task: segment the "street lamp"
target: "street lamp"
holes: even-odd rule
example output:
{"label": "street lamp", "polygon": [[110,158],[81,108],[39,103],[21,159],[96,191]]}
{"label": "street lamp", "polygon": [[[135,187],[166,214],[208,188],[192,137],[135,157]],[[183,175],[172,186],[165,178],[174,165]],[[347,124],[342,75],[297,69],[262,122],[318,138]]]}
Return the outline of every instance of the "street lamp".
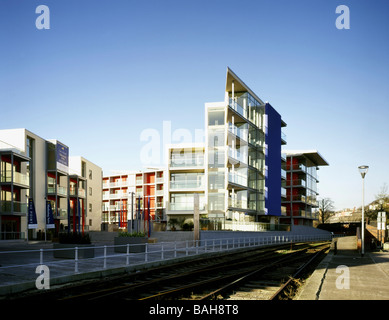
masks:
{"label": "street lamp", "polygon": [[364,252],[364,179],[369,167],[367,165],[363,165],[358,167],[360,173],[362,177],[363,182],[362,185],[362,211],[361,230],[361,236],[362,240],[361,247],[361,255],[363,258]]}

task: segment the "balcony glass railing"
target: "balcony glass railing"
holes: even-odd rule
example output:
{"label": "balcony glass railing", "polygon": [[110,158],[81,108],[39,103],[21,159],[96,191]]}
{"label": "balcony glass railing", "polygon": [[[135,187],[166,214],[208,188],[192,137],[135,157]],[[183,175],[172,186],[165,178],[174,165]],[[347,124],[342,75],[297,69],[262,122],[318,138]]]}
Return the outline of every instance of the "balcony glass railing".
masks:
{"label": "balcony glass railing", "polygon": [[306,181],[302,179],[298,179],[294,180],[290,180],[286,181],[286,186],[299,186],[306,187]]}
{"label": "balcony glass railing", "polygon": [[248,163],[248,158],[246,154],[244,153],[242,153],[236,149],[234,149],[230,147],[228,147],[228,156],[233,159],[246,164]]}
{"label": "balcony glass railing", "polygon": [[286,179],[286,175],[287,177],[286,172],[284,169],[281,169],[281,178]]}
{"label": "balcony glass railing", "polygon": [[231,123],[229,123],[228,127],[228,131],[230,132],[241,139],[247,142],[248,140],[248,130],[246,125],[242,126],[243,127],[238,127],[236,126]]}
{"label": "balcony glass railing", "polygon": [[230,98],[229,101],[229,106],[239,114],[245,118],[247,118],[247,110],[242,107],[235,99]]}
{"label": "balcony glass railing", "polygon": [[294,196],[288,195],[286,200],[288,201],[303,202],[305,203],[306,202],[306,198],[305,195],[292,195]]}
{"label": "balcony glass railing", "polygon": [[164,194],[164,190],[163,189],[161,190],[156,190],[156,196],[163,196]]}
{"label": "balcony glass railing", "polygon": [[202,155],[203,156],[191,157],[175,157],[170,160],[170,167],[185,167],[183,168],[190,167],[200,167],[204,166],[204,156]]}
{"label": "balcony glass railing", "polygon": [[170,189],[174,190],[177,189],[194,189],[194,190],[198,189],[202,189],[204,186],[204,180],[203,178],[201,179],[191,179],[181,180],[171,181],[170,184]]}
{"label": "balcony glass railing", "polygon": [[[194,203],[170,203],[169,205],[169,209],[172,211],[193,211],[194,209]],[[205,207],[204,203],[200,203],[199,206],[199,210],[204,210],[205,208]]]}
{"label": "balcony glass railing", "polygon": [[157,183],[163,183],[164,182],[164,178],[162,177],[157,177],[156,180]]}
{"label": "balcony glass railing", "polygon": [[[6,170],[8,171],[2,172],[1,171],[0,182],[15,183],[27,186],[29,186],[29,175],[14,171],[13,172],[10,170]],[[13,175],[13,181],[12,178],[12,173]]]}
{"label": "balcony glass railing", "polygon": [[[57,185],[57,195],[67,196],[68,194],[68,189],[65,187]],[[56,190],[55,186],[48,186],[47,189],[47,193],[50,194],[56,194]]]}
{"label": "balcony glass railing", "polygon": [[[67,218],[67,211],[66,209],[58,208],[57,214],[57,218],[59,219],[63,219]],[[54,211],[55,213],[55,210]]]}
{"label": "balcony glass railing", "polygon": [[287,165],[287,170],[301,171],[306,172],[306,166],[302,164],[294,164],[292,165]]}
{"label": "balcony glass railing", "polygon": [[285,141],[286,143],[286,139],[287,137],[285,133],[281,131],[281,139]]}
{"label": "balcony glass railing", "polygon": [[228,199],[228,206],[234,208],[247,209],[247,200],[242,200],[234,199],[230,197]]}
{"label": "balcony glass railing", "polygon": [[27,213],[27,203],[23,203],[19,201],[13,201],[13,212],[12,209],[12,201],[0,201],[0,210],[1,212],[12,213]]}
{"label": "balcony glass railing", "polygon": [[232,183],[241,185],[247,187],[247,177],[243,175],[236,172],[228,172],[228,181]]}

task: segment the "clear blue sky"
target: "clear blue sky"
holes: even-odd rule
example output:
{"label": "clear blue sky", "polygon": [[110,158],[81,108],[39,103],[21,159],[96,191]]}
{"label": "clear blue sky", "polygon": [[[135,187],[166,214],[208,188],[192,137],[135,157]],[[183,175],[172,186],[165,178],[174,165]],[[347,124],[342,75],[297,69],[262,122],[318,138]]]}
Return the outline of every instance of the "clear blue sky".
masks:
{"label": "clear blue sky", "polygon": [[[288,149],[317,149],[331,165],[320,170],[319,196],[333,198],[337,209],[361,205],[361,180],[357,166],[365,163],[371,168],[366,177],[366,202],[371,201],[384,183],[389,183],[388,109],[389,93],[389,1],[289,0],[221,1],[217,0],[175,1],[140,1],[0,0],[0,128],[25,128],[47,139],[55,138],[70,146],[70,155],[81,155],[101,166],[107,175],[111,169],[142,169],[139,155],[146,142],[140,141],[140,134],[147,128],[162,131],[162,121],[171,121],[172,129],[186,128],[194,135],[194,129],[204,129],[204,102],[223,101],[227,65],[264,101],[269,101],[279,112],[288,125],[286,129]],[[336,7],[343,4],[350,8],[350,30],[339,30],[335,27]],[[37,30],[35,8],[42,3],[50,8],[50,30]]]}

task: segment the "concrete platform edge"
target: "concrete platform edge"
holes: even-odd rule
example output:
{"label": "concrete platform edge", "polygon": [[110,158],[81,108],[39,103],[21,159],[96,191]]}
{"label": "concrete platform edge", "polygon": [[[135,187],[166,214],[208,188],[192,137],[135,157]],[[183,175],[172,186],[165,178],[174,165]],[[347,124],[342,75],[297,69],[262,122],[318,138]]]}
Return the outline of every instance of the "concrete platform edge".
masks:
{"label": "concrete platform edge", "polygon": [[306,281],[303,286],[299,291],[295,300],[319,300],[322,284],[325,279],[326,274],[330,263],[333,257],[334,253],[332,250],[327,255],[319,264],[316,269]]}

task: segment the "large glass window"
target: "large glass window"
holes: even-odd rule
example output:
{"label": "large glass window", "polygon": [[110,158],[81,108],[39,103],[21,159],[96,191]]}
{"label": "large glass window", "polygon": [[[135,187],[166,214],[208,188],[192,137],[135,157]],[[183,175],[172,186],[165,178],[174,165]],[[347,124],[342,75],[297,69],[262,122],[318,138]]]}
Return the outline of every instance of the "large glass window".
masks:
{"label": "large glass window", "polygon": [[170,160],[171,158],[170,165],[172,167],[194,167],[203,166],[204,164],[204,152],[201,150],[182,149],[178,150],[173,150],[171,151]]}
{"label": "large glass window", "polygon": [[172,173],[170,177],[170,188],[173,189],[193,188],[195,189],[204,187],[204,173]]}
{"label": "large glass window", "polygon": [[[194,194],[192,193],[172,193],[170,196],[170,210],[194,210]],[[199,194],[199,208],[200,210],[204,210],[205,204],[205,199],[204,194]]]}
{"label": "large glass window", "polygon": [[212,190],[223,189],[224,189],[225,185],[225,176],[224,171],[208,171],[208,189]]}
{"label": "large glass window", "polygon": [[225,198],[225,194],[223,193],[209,193],[208,196],[208,210],[213,211],[224,211]]}
{"label": "large glass window", "polygon": [[220,110],[216,109],[216,110],[209,109],[208,112],[208,124],[209,126],[213,126],[224,125],[224,110]]}

